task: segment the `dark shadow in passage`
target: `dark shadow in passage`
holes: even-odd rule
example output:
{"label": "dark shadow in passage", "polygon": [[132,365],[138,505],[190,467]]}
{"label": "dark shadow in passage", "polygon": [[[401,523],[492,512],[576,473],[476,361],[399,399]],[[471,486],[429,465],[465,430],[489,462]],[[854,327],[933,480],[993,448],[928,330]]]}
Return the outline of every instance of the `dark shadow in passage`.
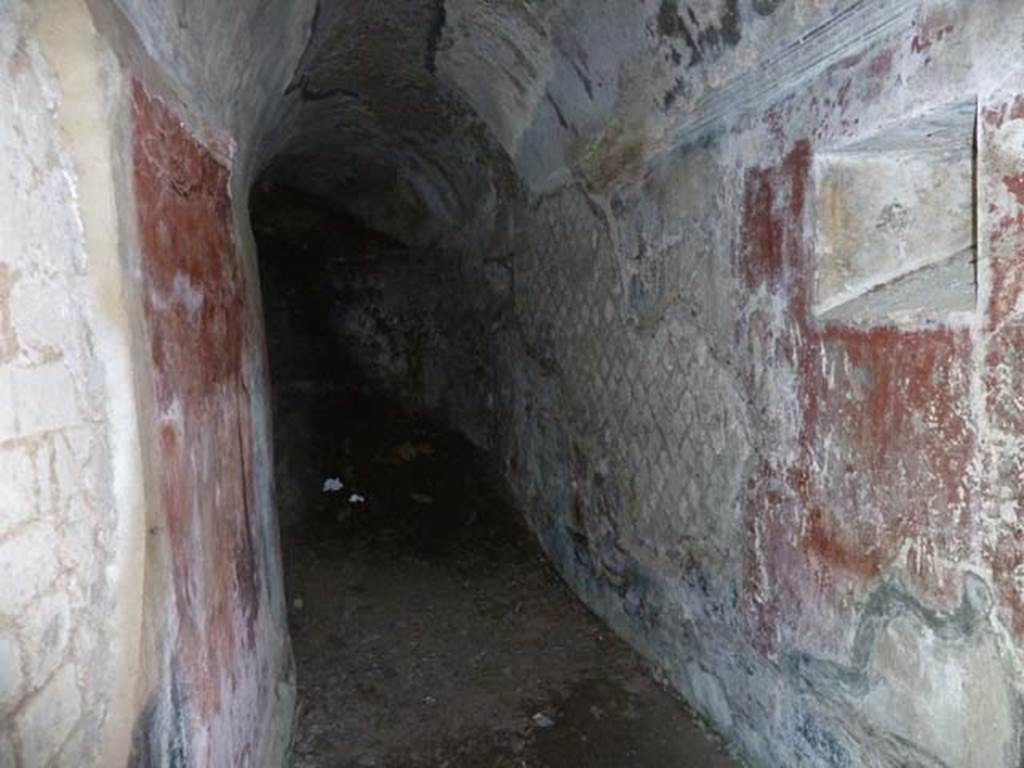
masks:
{"label": "dark shadow in passage", "polygon": [[625,766],[725,766],[731,764],[677,699],[654,682],[644,663],[577,600],[549,565],[484,456],[467,441],[404,406],[403,377],[415,377],[419,318],[401,302],[413,304],[417,281],[429,279],[430,265],[397,244],[298,198],[280,194],[254,198],[253,215],[259,248],[273,392],[278,503],[283,513],[282,547],[300,702],[294,765],[399,768],[508,766],[618,768]]}

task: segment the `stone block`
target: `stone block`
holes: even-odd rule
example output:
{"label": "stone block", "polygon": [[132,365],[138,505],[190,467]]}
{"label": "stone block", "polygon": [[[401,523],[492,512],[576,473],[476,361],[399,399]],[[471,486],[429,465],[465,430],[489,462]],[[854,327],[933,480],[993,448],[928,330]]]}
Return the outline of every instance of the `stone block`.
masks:
{"label": "stone block", "polygon": [[0,630],[0,713],[14,706],[17,702],[21,693],[24,681],[21,650],[15,634],[8,630]]}
{"label": "stone block", "polygon": [[96,457],[93,450],[94,430],[88,427],[66,430],[54,436],[50,443],[50,483],[52,491],[52,497],[49,502],[52,508],[59,511],[61,515],[67,515],[74,501],[83,496],[91,496],[95,494],[96,473]]}
{"label": "stone block", "polygon": [[30,449],[19,444],[5,449],[0,449],[0,535],[25,522],[38,512],[37,481],[35,468]]}
{"label": "stone block", "polygon": [[27,766],[45,766],[62,746],[81,716],[81,700],[72,666],[65,666],[55,674],[51,681],[29,701],[16,720],[17,731],[21,742],[23,763]]}
{"label": "stone block", "polygon": [[12,378],[12,366],[0,366],[0,440],[8,439],[17,435],[17,425]]}
{"label": "stone block", "polygon": [[75,425],[81,420],[76,401],[76,387],[70,372],[62,362],[56,362],[29,368],[11,368],[10,377],[17,433],[21,435],[31,435],[46,431],[52,431]]}
{"label": "stone block", "polygon": [[52,528],[40,524],[28,527],[0,544],[0,584],[6,585],[0,596],[0,614],[16,618],[27,608],[31,601],[53,583],[59,571],[55,536]]}
{"label": "stone block", "polygon": [[25,610],[21,624],[26,637],[31,638],[31,644],[27,649],[28,662],[27,666],[31,685],[36,686],[42,683],[60,664],[67,651],[71,631],[72,617],[68,597],[62,592],[58,592],[33,602],[31,606]]}
{"label": "stone block", "polygon": [[69,501],[68,513],[61,527],[60,534],[56,544],[61,567],[69,574],[69,590],[73,593],[86,591],[91,583],[97,558],[102,556],[102,550],[98,547],[94,537],[95,526],[99,514],[83,495],[79,495]]}
{"label": "stone block", "polygon": [[61,356],[62,351],[75,337],[69,330],[76,327],[69,302],[67,286],[34,275],[17,280],[11,291],[11,311],[13,322],[21,348],[35,361],[53,360]]}

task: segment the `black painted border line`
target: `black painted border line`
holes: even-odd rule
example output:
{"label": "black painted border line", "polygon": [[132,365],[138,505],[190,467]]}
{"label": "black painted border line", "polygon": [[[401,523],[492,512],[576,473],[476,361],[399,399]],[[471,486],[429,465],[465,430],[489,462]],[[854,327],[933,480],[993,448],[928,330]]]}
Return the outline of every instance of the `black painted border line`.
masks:
{"label": "black painted border line", "polygon": [[655,155],[697,142],[709,134],[723,127],[726,122],[777,102],[840,60],[864,52],[879,40],[887,37],[898,31],[911,29],[916,12],[921,6],[920,0],[859,0],[849,8],[829,18],[826,22],[805,32],[761,63],[687,106],[687,112],[700,116],[676,126],[661,140]]}

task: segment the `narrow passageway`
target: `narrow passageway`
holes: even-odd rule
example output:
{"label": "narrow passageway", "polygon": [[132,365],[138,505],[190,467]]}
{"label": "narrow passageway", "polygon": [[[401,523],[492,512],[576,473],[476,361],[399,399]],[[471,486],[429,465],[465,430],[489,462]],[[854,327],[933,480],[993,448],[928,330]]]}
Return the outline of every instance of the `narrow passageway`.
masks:
{"label": "narrow passageway", "polygon": [[0,644],[0,768],[623,768],[746,765],[759,768],[1024,768],[1024,58],[1024,3],[938,0],[0,0]]}
{"label": "narrow passageway", "polygon": [[345,489],[326,496],[306,522],[288,531],[283,542],[292,639],[297,666],[300,707],[295,766],[586,766],[616,768],[631,766],[725,767],[732,764],[677,699],[654,681],[642,661],[583,607],[558,578],[483,469],[479,456],[462,440],[407,419],[383,402],[354,397],[337,400],[322,412],[321,428],[345,435],[340,453],[325,458],[338,468]]}
{"label": "narrow passageway", "polygon": [[[647,665],[579,602],[550,565],[480,449],[378,390],[365,369],[367,359],[382,352],[343,348],[351,305],[361,303],[345,270],[379,275],[389,257],[415,268],[403,247],[338,219],[330,229],[311,227],[298,208],[289,217],[271,212],[257,215],[274,395],[278,498],[283,520],[282,545],[292,644],[297,668],[299,715],[294,754],[295,766],[498,766],[521,767],[728,766],[734,764],[681,701],[655,680]],[[354,341],[366,344],[373,334],[363,329]],[[395,286],[361,286],[360,290],[392,291]]]}

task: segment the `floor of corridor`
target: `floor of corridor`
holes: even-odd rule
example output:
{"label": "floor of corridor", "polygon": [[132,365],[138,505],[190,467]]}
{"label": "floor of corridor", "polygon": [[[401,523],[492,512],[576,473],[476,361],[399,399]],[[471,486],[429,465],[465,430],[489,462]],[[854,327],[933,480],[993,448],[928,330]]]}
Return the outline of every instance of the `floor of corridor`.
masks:
{"label": "floor of corridor", "polygon": [[398,768],[421,766],[534,768],[656,766],[727,766],[734,765],[679,700],[655,682],[645,664],[577,601],[543,557],[469,447],[460,439],[412,423],[383,404],[362,399],[339,411],[336,400],[314,415],[315,424],[335,435],[328,448],[319,447],[322,467],[337,468],[317,481],[339,479],[343,489],[319,493],[306,522],[286,529],[282,540],[300,703],[293,765]]}

